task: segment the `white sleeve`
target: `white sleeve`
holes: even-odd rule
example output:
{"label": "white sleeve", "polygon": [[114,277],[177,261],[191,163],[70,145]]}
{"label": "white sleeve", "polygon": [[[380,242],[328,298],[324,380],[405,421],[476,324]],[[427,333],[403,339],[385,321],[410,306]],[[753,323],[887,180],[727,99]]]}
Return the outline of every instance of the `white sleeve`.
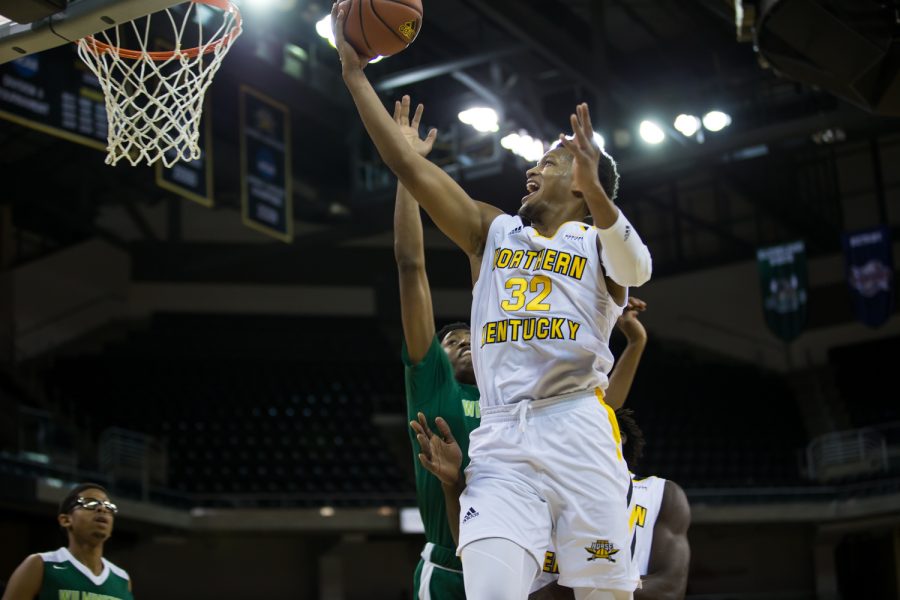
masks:
{"label": "white sleeve", "polygon": [[606,229],[598,229],[598,237],[601,247],[601,260],[609,277],[618,284],[624,287],[637,287],[647,282],[650,278],[652,271],[652,260],[648,248],[643,243],[637,232],[620,209],[618,218],[614,224]]}

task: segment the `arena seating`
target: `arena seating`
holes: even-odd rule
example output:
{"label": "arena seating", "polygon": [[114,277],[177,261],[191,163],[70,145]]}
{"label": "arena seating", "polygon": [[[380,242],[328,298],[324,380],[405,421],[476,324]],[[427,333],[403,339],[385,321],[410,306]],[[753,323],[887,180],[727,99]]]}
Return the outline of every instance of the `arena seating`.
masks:
{"label": "arena seating", "polygon": [[[144,432],[167,442],[169,487],[203,505],[234,504],[247,500],[257,504],[332,505],[409,504],[413,486],[372,421],[373,406],[384,405],[399,413],[403,386],[398,347],[387,340],[374,319],[317,319],[163,314],[154,317],[149,328],[137,331],[96,355],[59,360],[47,378],[60,406],[95,436],[110,426]],[[799,457],[808,439],[785,380],[750,366],[692,357],[690,352],[651,341],[628,401],[649,441],[639,473],[673,478],[687,488],[771,487],[800,485]]]}
{"label": "arena seating", "polygon": [[627,404],[633,410],[647,441],[644,457],[637,470],[640,474],[654,474],[672,479],[689,488],[769,487],[801,484],[798,459],[808,440],[796,404],[784,379],[751,366],[725,362],[708,356],[700,360],[692,359],[690,350],[667,349],[652,340],[646,351]]}
{"label": "arena seating", "polygon": [[148,329],[112,346],[99,356],[60,361],[50,377],[63,405],[78,406],[72,416],[96,435],[110,426],[146,433],[167,443],[169,486],[206,504],[240,501],[241,496],[253,496],[256,504],[271,495],[273,502],[299,505],[408,503],[411,488],[371,421],[373,404],[382,396],[401,394],[402,376],[397,350],[389,348],[371,321],[284,319],[273,320],[257,317],[198,317],[191,315],[159,315]]}
{"label": "arena seating", "polygon": [[829,361],[832,366],[839,392],[850,415],[851,422],[854,427],[877,425],[900,421],[900,406],[895,395],[884,384],[884,375],[892,372],[896,367],[896,359],[900,354],[900,336],[875,341],[833,348],[829,353]]}

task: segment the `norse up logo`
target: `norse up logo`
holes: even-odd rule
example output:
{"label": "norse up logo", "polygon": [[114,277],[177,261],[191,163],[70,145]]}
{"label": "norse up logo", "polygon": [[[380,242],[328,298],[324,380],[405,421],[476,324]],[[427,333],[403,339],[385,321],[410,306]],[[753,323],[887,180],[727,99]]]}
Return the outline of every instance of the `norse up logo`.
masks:
{"label": "norse up logo", "polygon": [[466,513],[463,519],[463,525],[471,519],[476,517],[480,515],[479,514],[473,507],[470,507]]}
{"label": "norse up logo", "polygon": [[411,42],[415,38],[416,32],[417,20],[411,20],[406,22],[405,22],[398,27],[399,32],[407,42]]}
{"label": "norse up logo", "polygon": [[630,225],[626,225],[624,235],[624,241],[628,240],[631,234],[631,227]]}
{"label": "norse up logo", "polygon": [[587,559],[587,561],[592,561],[600,559],[604,559],[615,564],[616,560],[612,557],[619,552],[619,549],[615,548],[613,544],[607,540],[597,540],[589,547],[585,547],[585,549],[590,555]]}

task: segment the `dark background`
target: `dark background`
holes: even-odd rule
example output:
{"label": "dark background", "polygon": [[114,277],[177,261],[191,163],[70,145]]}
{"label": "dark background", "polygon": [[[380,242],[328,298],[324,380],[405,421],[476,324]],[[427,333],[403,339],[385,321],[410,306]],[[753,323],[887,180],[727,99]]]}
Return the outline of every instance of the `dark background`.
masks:
{"label": "dark background", "polygon": [[[411,576],[423,539],[399,530],[399,511],[415,505],[404,411],[398,299],[391,227],[394,181],[369,144],[341,81],[335,53],[314,29],[331,5],[307,0],[241,3],[246,25],[209,91],[214,204],[210,209],[158,186],[153,167],[106,166],[103,152],[35,126],[57,124],[0,119],[3,192],[0,196],[0,435],[0,580],[27,554],[59,545],[52,507],[69,483],[90,478],[108,485],[123,508],[107,555],[133,574],[137,595],[146,598],[412,598]],[[900,557],[900,420],[894,373],[900,351],[900,322],[895,313],[876,330],[856,321],[844,275],[840,233],[885,224],[895,238],[900,218],[900,102],[897,97],[897,3],[885,1],[789,0],[736,3],[714,0],[429,0],[421,34],[409,50],[366,68],[388,107],[404,92],[426,105],[424,123],[441,131],[433,157],[475,197],[514,212],[524,192],[525,161],[499,147],[499,137],[521,129],[548,141],[565,131],[574,104],[586,100],[623,177],[618,201],[654,255],[654,278],[634,294],[646,300],[649,342],[630,400],[649,444],[639,472],[671,478],[686,488],[693,510],[690,598],[897,598]],[[242,224],[238,97],[244,84],[290,108],[293,240],[289,245]],[[809,267],[809,317],[803,334],[788,345],[765,326],[755,258],[757,248],[803,239]],[[465,257],[438,231],[426,223],[427,264],[438,324],[468,317],[471,285]],[[687,139],[671,126],[680,112],[700,116],[714,108],[732,115],[730,127]],[[458,121],[457,112],[475,105],[491,105],[501,114],[498,134],[480,134]],[[657,147],[642,142],[637,129],[643,119],[655,119],[668,135]],[[63,47],[41,56],[60,56],[58,69],[71,69],[73,56]]]}

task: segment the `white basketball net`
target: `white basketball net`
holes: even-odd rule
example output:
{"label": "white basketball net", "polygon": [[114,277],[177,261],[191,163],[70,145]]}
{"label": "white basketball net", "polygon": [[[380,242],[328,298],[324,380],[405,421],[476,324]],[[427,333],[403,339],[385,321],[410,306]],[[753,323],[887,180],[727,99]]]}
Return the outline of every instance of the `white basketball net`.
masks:
{"label": "white basketball net", "polygon": [[[144,161],[149,165],[161,160],[167,168],[176,162],[197,160],[201,156],[199,127],[205,94],[224,57],[240,33],[240,14],[232,4],[228,10],[209,8],[203,18],[198,18],[195,0],[188,4],[179,26],[177,19],[182,18],[170,9],[157,13],[155,25],[163,14],[167,17],[174,35],[174,47],[171,56],[153,51],[149,46],[161,32],[151,33],[150,15],[111,28],[99,34],[78,41],[78,54],[97,77],[104,92],[108,124],[108,152],[105,162],[113,166],[124,157],[133,167]],[[136,39],[140,49],[122,51],[120,43],[126,36],[130,44]],[[192,39],[190,48],[182,48],[182,42],[189,26]]]}

